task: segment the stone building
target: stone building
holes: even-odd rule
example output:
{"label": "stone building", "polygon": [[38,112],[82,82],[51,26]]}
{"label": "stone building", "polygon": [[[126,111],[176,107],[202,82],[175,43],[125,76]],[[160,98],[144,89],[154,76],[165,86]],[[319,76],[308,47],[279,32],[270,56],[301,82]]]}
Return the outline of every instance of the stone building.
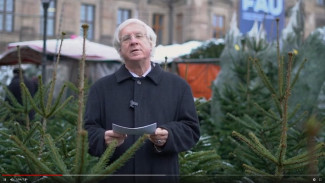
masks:
{"label": "stone building", "polygon": [[[81,35],[81,26],[84,22],[90,25],[90,29],[88,33],[88,39],[92,41],[108,45],[111,45],[113,33],[117,25],[127,18],[135,17],[141,19],[150,25],[158,35],[157,44],[163,44],[182,43],[191,40],[207,40],[213,38],[223,37],[229,28],[229,24],[233,13],[238,11],[240,0],[51,0],[50,6],[48,10],[47,27],[47,39],[57,39],[61,32],[65,32],[67,36],[76,35]],[[42,0],[0,0],[0,54],[4,51],[7,44],[11,42],[16,42],[43,39],[43,21],[44,13],[42,5]],[[305,19],[305,36],[316,28],[325,25],[325,7],[324,0],[303,0]],[[287,21],[289,10],[298,0],[284,0]],[[258,0],[248,0],[251,2]]]}

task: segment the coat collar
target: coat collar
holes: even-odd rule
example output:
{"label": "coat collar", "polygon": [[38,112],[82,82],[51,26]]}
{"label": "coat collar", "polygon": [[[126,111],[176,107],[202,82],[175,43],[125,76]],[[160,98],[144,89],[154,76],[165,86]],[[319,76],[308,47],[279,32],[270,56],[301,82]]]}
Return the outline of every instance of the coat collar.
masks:
{"label": "coat collar", "polygon": [[[159,64],[151,62],[152,69],[151,70],[147,75],[146,77],[150,79],[157,85],[158,85],[161,78],[161,74],[163,71],[159,65]],[[130,72],[126,69],[125,65],[122,65],[120,69],[115,73],[116,81],[119,83],[123,81],[128,79],[133,78]]]}

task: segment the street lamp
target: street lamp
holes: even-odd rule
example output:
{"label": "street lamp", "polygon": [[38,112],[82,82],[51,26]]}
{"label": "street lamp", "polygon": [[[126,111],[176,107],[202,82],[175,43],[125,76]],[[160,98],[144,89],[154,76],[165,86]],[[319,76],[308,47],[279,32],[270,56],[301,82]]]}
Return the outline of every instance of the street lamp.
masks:
{"label": "street lamp", "polygon": [[48,10],[51,0],[41,0],[43,7],[43,12],[44,10],[43,17],[43,46],[42,63],[42,80],[44,84],[46,81],[46,66],[47,58],[46,49],[47,31],[47,24]]}

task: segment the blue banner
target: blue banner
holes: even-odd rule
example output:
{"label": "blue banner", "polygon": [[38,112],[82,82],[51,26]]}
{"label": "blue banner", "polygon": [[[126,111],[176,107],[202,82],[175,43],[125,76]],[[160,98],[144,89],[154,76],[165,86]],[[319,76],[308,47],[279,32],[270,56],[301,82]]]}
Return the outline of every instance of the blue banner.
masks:
{"label": "blue banner", "polygon": [[250,31],[255,21],[258,21],[260,27],[261,23],[262,23],[267,34],[267,40],[275,40],[277,36],[277,27],[275,19],[279,17],[279,32],[280,36],[284,25],[285,17],[285,11],[284,0],[240,0],[239,13],[239,25],[240,31],[244,34]]}

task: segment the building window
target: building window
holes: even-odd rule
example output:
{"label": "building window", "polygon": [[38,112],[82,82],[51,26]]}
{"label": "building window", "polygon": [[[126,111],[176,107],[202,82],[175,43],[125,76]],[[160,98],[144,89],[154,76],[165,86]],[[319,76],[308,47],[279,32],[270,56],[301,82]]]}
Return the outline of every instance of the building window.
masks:
{"label": "building window", "polygon": [[183,41],[183,18],[184,20],[183,15],[182,13],[178,14],[177,13],[176,22],[176,39],[177,43],[182,43]]}
{"label": "building window", "polygon": [[225,35],[224,16],[218,15],[214,14],[216,15],[213,15],[212,22],[212,35],[213,33],[212,37],[215,38],[220,38],[224,36]]}
{"label": "building window", "polygon": [[[47,19],[47,28],[46,33],[47,31],[47,36],[54,36],[55,34],[55,25],[56,7],[56,0],[51,0],[48,8]],[[44,28],[44,11],[42,3],[41,4],[40,11],[41,17],[40,28],[40,32],[43,36]]]}
{"label": "building window", "polygon": [[[95,23],[94,17],[95,13],[95,9],[94,5],[84,4],[82,4],[81,9],[80,17],[81,21],[81,25],[86,24],[90,25],[89,26],[87,34],[87,39],[92,40],[94,39],[94,21]],[[82,37],[83,33],[82,30],[80,34]]]}
{"label": "building window", "polygon": [[14,28],[13,29],[14,21],[14,0],[0,0],[0,31],[7,32],[13,32]]}
{"label": "building window", "polygon": [[162,44],[163,32],[163,20],[164,16],[160,14],[154,14],[153,17],[153,29],[155,32],[157,36],[157,45]]}
{"label": "building window", "polygon": [[316,4],[320,6],[324,6],[325,5],[324,0],[316,0]]}
{"label": "building window", "polygon": [[117,22],[117,26],[126,20],[130,18],[131,18],[131,10],[129,9],[118,9]]}

